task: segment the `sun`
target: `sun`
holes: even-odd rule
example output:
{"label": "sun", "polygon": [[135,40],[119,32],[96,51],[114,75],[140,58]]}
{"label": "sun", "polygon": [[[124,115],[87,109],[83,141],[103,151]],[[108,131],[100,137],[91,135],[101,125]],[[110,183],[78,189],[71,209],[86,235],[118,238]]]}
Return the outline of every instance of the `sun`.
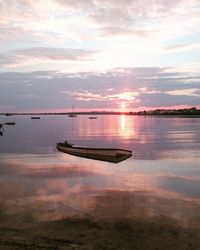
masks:
{"label": "sun", "polygon": [[126,104],[125,103],[121,103],[120,106],[122,109],[126,108]]}

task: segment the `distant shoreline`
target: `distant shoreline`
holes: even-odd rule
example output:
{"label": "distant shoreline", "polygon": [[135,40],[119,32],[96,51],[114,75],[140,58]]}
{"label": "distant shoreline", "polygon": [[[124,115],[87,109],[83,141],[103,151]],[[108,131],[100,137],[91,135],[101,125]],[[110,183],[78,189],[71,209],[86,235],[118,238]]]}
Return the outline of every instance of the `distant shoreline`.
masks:
{"label": "distant shoreline", "polygon": [[171,116],[190,117],[200,117],[200,109],[198,109],[194,107],[190,108],[180,109],[165,109],[145,110],[136,112],[126,111],[93,111],[85,112],[87,111],[77,112],[4,112],[0,113],[0,115],[10,116],[15,115],[29,115],[33,116],[52,115],[68,115],[72,114],[81,115],[130,115],[149,116]]}

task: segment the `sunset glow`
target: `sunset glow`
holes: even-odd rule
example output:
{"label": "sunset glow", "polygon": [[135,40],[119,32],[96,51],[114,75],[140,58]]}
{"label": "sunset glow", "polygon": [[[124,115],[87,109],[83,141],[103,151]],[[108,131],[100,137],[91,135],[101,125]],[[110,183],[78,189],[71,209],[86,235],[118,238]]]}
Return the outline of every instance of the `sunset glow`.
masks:
{"label": "sunset glow", "polygon": [[125,107],[126,109],[126,104],[125,103],[121,103],[120,108],[121,106],[122,111]]}
{"label": "sunset glow", "polygon": [[1,191],[0,202],[0,245],[2,249],[125,249],[199,250],[200,214],[200,29],[200,0],[0,0],[0,187]]}
{"label": "sunset glow", "polygon": [[1,17],[0,26],[0,83],[0,111],[5,112],[43,110],[58,110],[69,109],[72,102],[78,109],[123,109],[128,108],[132,110],[147,109],[161,107],[175,107],[193,106],[200,107],[200,89],[199,85],[200,73],[200,41],[199,28],[200,24],[199,13],[200,4],[198,0],[190,1],[158,1],[136,0],[116,2],[112,0],[104,1],[80,0],[73,3],[69,0],[53,0],[43,1],[21,0],[11,1],[2,0],[0,4],[0,13]]}

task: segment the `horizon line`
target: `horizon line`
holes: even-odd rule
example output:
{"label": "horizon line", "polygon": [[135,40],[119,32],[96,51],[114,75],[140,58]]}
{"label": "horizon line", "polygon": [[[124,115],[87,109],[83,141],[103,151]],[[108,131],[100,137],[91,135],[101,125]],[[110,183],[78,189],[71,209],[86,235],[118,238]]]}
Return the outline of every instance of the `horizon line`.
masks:
{"label": "horizon line", "polygon": [[193,107],[187,108],[182,108],[176,109],[172,108],[172,109],[159,108],[147,110],[144,109],[139,111],[126,111],[121,110],[115,111],[111,110],[109,111],[105,110],[97,111],[98,110],[90,111],[81,111],[65,112],[48,112],[50,111],[36,112],[0,112],[0,115],[41,115],[50,114],[48,115],[55,114],[61,115],[76,114],[115,114],[137,114],[144,113],[149,114],[152,112],[160,112],[158,111],[164,112],[175,111],[173,112],[182,111],[187,111],[191,110],[196,111],[200,111],[200,109],[199,109],[194,106]]}

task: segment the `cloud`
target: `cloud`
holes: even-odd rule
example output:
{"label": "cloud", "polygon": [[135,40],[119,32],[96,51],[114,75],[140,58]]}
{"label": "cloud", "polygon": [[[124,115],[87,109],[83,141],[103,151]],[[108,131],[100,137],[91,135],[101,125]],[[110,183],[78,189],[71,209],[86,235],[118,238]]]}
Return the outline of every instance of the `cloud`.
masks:
{"label": "cloud", "polygon": [[168,53],[175,53],[180,52],[193,50],[198,51],[200,50],[200,44],[177,44],[179,45],[174,45],[168,46],[164,48],[164,51]]}
{"label": "cloud", "polygon": [[34,48],[30,48],[26,49],[18,50],[15,51],[16,55],[28,57],[31,57],[39,59],[61,60],[81,60],[85,59],[89,56],[95,52],[93,51],[88,51],[80,49],[75,49],[55,48],[50,48],[40,47],[36,47]]}
{"label": "cloud", "polygon": [[78,101],[79,100],[90,101],[90,100],[99,101],[119,101],[123,101],[132,102],[136,100],[136,96],[138,96],[138,93],[130,92],[126,92],[115,94],[106,95],[104,94],[97,94],[86,91],[84,93],[78,92],[74,92],[62,91],[62,93],[70,95],[76,97]]}
{"label": "cloud", "polygon": [[180,96],[199,96],[200,98],[200,89],[194,88],[190,88],[192,89],[186,89],[176,90],[168,91],[167,93],[171,95]]}
{"label": "cloud", "polygon": [[192,179],[176,176],[163,176],[165,177],[161,177],[159,181],[159,186],[169,191],[176,192],[177,192],[185,196],[196,198],[198,198],[200,194],[200,181],[198,180]]}
{"label": "cloud", "polygon": [[44,71],[21,73],[14,73],[9,72],[0,74],[0,105],[6,113],[6,107],[14,107],[13,110],[31,110],[60,109],[71,108],[72,102],[78,109],[83,108],[89,108],[94,109],[99,108],[103,109],[108,107],[113,108],[119,108],[123,102],[129,108],[148,108],[152,107],[185,105],[200,106],[200,100],[199,96],[200,88],[200,77],[197,72],[190,73],[183,71],[172,69],[154,67],[147,68],[117,68],[107,72],[87,73],[77,73],[71,74],[53,71]]}
{"label": "cloud", "polygon": [[[101,0],[93,1],[94,0],[86,1],[79,1],[75,3],[71,3],[74,1],[68,0],[56,0],[56,2],[60,4],[66,8],[75,11],[79,11],[80,14],[83,9],[85,14],[81,13],[86,16],[95,22],[100,31],[104,31],[105,35],[108,34],[112,35],[121,34],[119,35],[130,33],[128,34],[143,35],[150,34],[154,30],[165,32],[162,27],[165,26],[165,31],[167,27],[166,24],[173,28],[174,22],[176,19],[176,33],[180,27],[181,30],[181,25],[188,25],[192,24],[194,25],[200,21],[197,19],[198,13],[199,3],[197,0],[188,2],[181,0],[175,1],[167,0],[156,0],[144,1],[136,0],[127,1],[129,0],[118,1],[116,5],[116,0],[100,1]],[[190,17],[189,19],[185,19],[188,15],[189,12]],[[175,34],[173,29],[172,31],[174,35]],[[169,31],[167,28],[167,34]],[[182,30],[181,32],[186,32]]]}
{"label": "cloud", "polygon": [[173,75],[173,73],[176,78],[178,78],[175,76],[179,75],[180,77],[179,81],[185,81],[186,83],[189,82],[189,83],[194,82],[199,82],[200,78],[200,63],[198,62],[188,62],[182,66],[173,67],[169,67],[164,69],[165,73],[167,73]]}
{"label": "cloud", "polygon": [[96,2],[98,3],[98,1],[90,0],[82,0],[74,2],[73,0],[57,0],[55,1],[66,7],[74,9],[80,9],[84,8],[89,9],[94,7]]}
{"label": "cloud", "polygon": [[[0,36],[0,42],[4,42],[6,36],[8,42],[12,42],[15,47],[17,42],[21,41],[20,47],[26,46],[32,44],[39,44],[45,46],[50,45],[48,44],[54,45],[55,41],[59,44],[66,45],[66,41],[72,42],[69,40],[73,38],[73,41],[78,40],[80,36],[79,33],[81,34],[86,26],[84,17],[83,19],[80,15],[73,16],[69,11],[58,5],[56,1],[50,0],[48,3],[43,1],[39,0],[35,2],[31,0],[19,0],[15,1],[7,0],[2,0],[0,6],[0,33],[4,33],[5,36]],[[19,35],[15,36],[16,32]],[[3,45],[5,48],[6,46],[4,43]],[[10,35],[8,36],[8,32]]]}
{"label": "cloud", "polygon": [[[73,72],[107,70],[117,67],[128,67],[165,66],[177,64],[181,65],[183,60],[186,61],[186,58],[179,57],[167,58],[167,53],[189,51],[193,53],[197,49],[198,39],[198,33],[200,21],[199,14],[199,0],[188,1],[180,0],[176,1],[168,0],[142,0],[118,0],[117,5],[115,0],[102,1],[98,0],[82,0],[78,1],[66,0],[52,0],[46,1],[20,0],[16,1],[6,0],[2,0],[0,6],[0,41],[1,45],[0,52],[1,59],[0,60],[1,71],[6,71],[13,67],[18,71],[57,70],[67,69],[69,72]],[[194,60],[192,54],[189,61]],[[94,54],[95,50],[99,52]]]}
{"label": "cloud", "polygon": [[[0,6],[0,16],[1,16],[0,20],[0,24],[3,25],[7,25],[12,24],[15,19],[16,23],[24,21],[28,18],[30,18],[37,15],[35,14],[32,8],[33,7],[32,2],[31,0],[19,0],[15,1],[9,0],[2,0]],[[39,2],[41,0],[37,1]]]}
{"label": "cloud", "polygon": [[26,33],[23,28],[15,27],[16,28],[8,27],[10,28],[6,27],[0,27],[0,43],[2,43],[3,45],[3,43],[12,41],[13,39],[18,40],[20,40]]}
{"label": "cloud", "polygon": [[194,5],[199,3],[195,1],[186,4],[183,0],[174,1],[168,0],[152,0],[148,1],[132,0],[123,0],[117,2],[117,5],[115,0],[102,1],[98,0],[96,1],[92,0],[84,1],[86,0],[81,0],[75,3],[70,0],[56,0],[56,2],[66,7],[66,8],[77,9],[82,10],[83,8],[87,12],[96,20],[106,21],[107,22],[112,20],[114,22],[123,22],[127,23],[128,22],[136,19],[160,16],[165,16],[170,14],[171,12],[180,13],[181,9],[183,14],[186,12],[188,7],[192,6],[197,8],[198,6]]}
{"label": "cloud", "polygon": [[[120,36],[129,35],[138,37],[148,37],[150,36],[158,38],[163,36],[164,33],[169,39],[169,34],[176,36],[180,34],[190,33],[198,30],[199,24],[199,0],[188,1],[180,0],[175,1],[169,0],[123,0],[117,2],[114,0],[103,1],[97,0],[81,0],[77,1],[67,0],[50,0],[48,3],[44,1],[20,0],[16,1],[6,0],[2,0],[0,7],[0,29],[1,33],[7,28],[9,32],[14,34],[21,29],[22,33],[26,38],[20,37],[26,40],[31,39],[49,44],[56,38],[59,44],[59,39],[64,40],[73,39],[79,42],[86,40],[106,38],[106,36]],[[13,42],[17,40],[13,35]],[[176,30],[174,27],[174,22],[176,22]]]}
{"label": "cloud", "polygon": [[173,106],[186,106],[184,107],[193,106],[199,106],[200,104],[199,100],[199,96],[183,95],[184,94],[178,95],[174,95],[163,92],[158,92],[156,93],[144,93],[140,95],[140,104],[143,104],[145,108],[146,107],[152,107],[156,108],[159,107],[163,107],[163,108],[167,106],[169,109],[170,105],[173,109]]}
{"label": "cloud", "polygon": [[84,166],[76,165],[78,164],[64,165],[54,165],[52,164],[51,166],[43,164],[39,167],[38,164],[32,164],[30,168],[30,163],[27,169],[29,170],[25,170],[26,165],[25,165],[20,169],[19,167],[19,173],[21,169],[21,171],[20,175],[27,178],[40,179],[44,179],[49,178],[47,179],[64,178],[72,178],[70,177],[77,178],[87,176],[95,176],[93,175],[103,176],[103,174],[93,171],[95,170],[92,171],[88,168]]}
{"label": "cloud", "polygon": [[146,37],[147,39],[151,34],[152,36],[152,30],[151,32],[147,30],[143,29],[134,29],[122,27],[116,26],[105,26],[99,29],[105,36],[134,36],[144,38]]}
{"label": "cloud", "polygon": [[47,61],[62,61],[67,60],[72,61],[85,60],[89,59],[90,56],[95,53],[95,51],[91,51],[79,49],[54,48],[42,47],[32,47],[34,48],[30,48],[18,50],[9,51],[9,53],[0,55],[0,64],[1,66],[10,65],[25,64],[29,62],[30,61],[36,60]]}

